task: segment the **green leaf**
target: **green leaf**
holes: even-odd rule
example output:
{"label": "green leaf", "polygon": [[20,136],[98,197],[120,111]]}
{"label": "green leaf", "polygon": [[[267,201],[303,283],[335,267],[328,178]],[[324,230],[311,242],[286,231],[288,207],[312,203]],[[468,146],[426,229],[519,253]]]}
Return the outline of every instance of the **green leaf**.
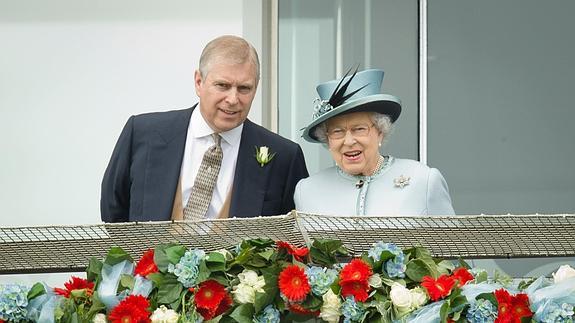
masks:
{"label": "green leaf", "polygon": [[420,259],[412,259],[407,263],[406,270],[406,275],[412,280],[416,282],[421,282],[424,276],[430,276],[434,277],[433,272],[428,263]]}
{"label": "green leaf", "polygon": [[476,283],[487,282],[488,280],[488,275],[487,271],[482,271],[475,276],[475,281]]}
{"label": "green leaf", "polygon": [[265,282],[263,289],[264,293],[256,292],[254,306],[255,312],[258,313],[262,310],[268,305],[272,303],[275,298],[278,294],[278,289],[277,285],[278,273],[276,272],[278,269],[271,268],[267,271],[262,271]]}
{"label": "green leaf", "polygon": [[198,284],[199,283],[208,280],[208,279],[210,276],[211,272],[207,266],[205,261],[201,261],[199,264],[199,268],[198,266],[199,271],[197,279]]}
{"label": "green leaf", "polygon": [[462,258],[458,258],[459,267],[462,267],[469,270],[470,268],[471,270],[471,266]]}
{"label": "green leaf", "polygon": [[180,245],[174,245],[165,249],[165,252],[166,256],[170,262],[170,263],[175,264],[179,262],[181,257],[185,255],[186,249],[184,246]]}
{"label": "green leaf", "polygon": [[310,255],[314,263],[324,266],[330,267],[338,262],[337,257],[344,256],[348,254],[347,249],[343,245],[343,244],[340,240],[322,239],[316,239],[312,244],[310,251]]}
{"label": "green leaf", "polygon": [[218,252],[212,252],[208,253],[205,260],[207,268],[211,271],[225,271],[225,267],[226,261],[224,255]]}
{"label": "green leaf", "polygon": [[518,284],[518,289],[522,291],[529,287],[537,278],[529,278],[531,279],[523,280]]}
{"label": "green leaf", "polygon": [[134,276],[133,276],[126,274],[122,274],[120,277],[120,282],[119,286],[118,291],[126,290],[127,289],[129,290],[133,289],[133,285],[134,287],[135,280]]}
{"label": "green leaf", "polygon": [[446,323],[447,321],[448,316],[449,312],[449,304],[448,302],[444,302],[441,307],[440,310],[440,322],[442,323]]}
{"label": "green leaf", "polygon": [[274,245],[275,245],[275,241],[271,239],[265,238],[258,238],[260,239],[255,239],[245,240],[244,242],[251,246],[255,247],[259,249],[263,249],[268,248]]}
{"label": "green leaf", "polygon": [[106,306],[101,301],[97,292],[98,291],[94,291],[92,297],[92,305],[89,310],[87,314],[88,317],[93,317],[95,314],[106,311]]}
{"label": "green leaf", "polygon": [[270,249],[263,251],[258,253],[258,255],[265,259],[265,260],[269,261],[274,253],[274,250]]}
{"label": "green leaf", "polygon": [[104,261],[104,263],[109,265],[112,266],[117,264],[125,260],[127,260],[131,262],[133,262],[133,260],[129,254],[125,252],[122,248],[115,246],[110,249]]}
{"label": "green leaf", "polygon": [[86,270],[87,276],[87,280],[92,281],[99,281],[101,271],[103,264],[103,262],[99,260],[94,257],[90,257],[88,266]]}
{"label": "green leaf", "polygon": [[467,304],[468,306],[468,302],[466,297],[462,295],[457,295],[450,300],[450,306],[452,309],[452,311],[457,312],[462,311]]}
{"label": "green leaf", "polygon": [[483,293],[476,296],[476,300],[483,299],[484,299],[490,302],[496,309],[498,306],[498,302],[494,294],[492,293]]}
{"label": "green leaf", "polygon": [[27,295],[27,299],[30,300],[42,295],[46,293],[46,291],[43,284],[39,283],[35,283],[29,291]]}
{"label": "green leaf", "polygon": [[162,272],[158,272],[156,273],[148,274],[146,278],[150,280],[154,283],[155,286],[160,286],[162,283],[164,278],[164,274],[160,273]]}
{"label": "green leaf", "polygon": [[454,264],[450,261],[446,260],[442,260],[444,261],[441,261],[436,265],[438,273],[439,274],[448,274],[454,270],[455,268]]}
{"label": "green leaf", "polygon": [[158,291],[158,303],[163,304],[169,304],[178,301],[181,296],[181,292],[185,292],[182,284],[178,281],[176,276],[172,274],[168,274],[164,276],[163,283],[159,286]]}
{"label": "green leaf", "polygon": [[234,319],[239,323],[252,323],[253,321],[254,311],[254,307],[250,304],[242,304],[235,308],[231,314],[230,313],[230,317]]}
{"label": "green leaf", "polygon": [[301,305],[305,308],[309,310],[314,311],[319,310],[321,307],[323,302],[321,298],[310,293]]}
{"label": "green leaf", "polygon": [[513,282],[513,278],[512,278],[508,275],[506,273],[495,270],[494,274],[494,278],[495,282],[497,282],[503,285],[504,286],[509,286]]}
{"label": "green leaf", "polygon": [[154,261],[161,272],[166,272],[169,264],[177,264],[182,256],[185,254],[186,250],[185,246],[174,244],[165,244],[159,246],[155,248],[154,253]]}
{"label": "green leaf", "polygon": [[382,284],[390,287],[395,283],[399,283],[405,286],[406,286],[406,284],[404,280],[398,279],[394,279],[390,278],[382,277]]}

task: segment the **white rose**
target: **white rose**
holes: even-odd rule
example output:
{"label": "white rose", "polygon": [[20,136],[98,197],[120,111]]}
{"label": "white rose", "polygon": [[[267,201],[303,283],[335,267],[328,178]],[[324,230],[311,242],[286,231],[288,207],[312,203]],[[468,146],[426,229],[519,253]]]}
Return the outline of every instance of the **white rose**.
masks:
{"label": "white rose", "polygon": [[570,278],[575,277],[575,269],[568,265],[563,265],[554,273],[553,274],[554,282],[557,283]]}
{"label": "white rose", "polygon": [[323,300],[323,303],[320,309],[320,318],[330,323],[335,323],[339,322],[339,318],[341,314],[340,310],[341,302],[340,298],[330,289],[322,296]]}
{"label": "white rose", "polygon": [[255,292],[256,292],[254,288],[248,284],[242,283],[239,284],[233,287],[233,289],[232,293],[234,296],[234,298],[238,303],[243,304],[249,304],[247,303],[253,304],[255,301]]}
{"label": "white rose", "polygon": [[152,323],[177,323],[179,318],[179,316],[175,311],[171,309],[167,309],[164,305],[162,305],[154,311],[150,318]]}
{"label": "white rose", "polygon": [[245,270],[241,273],[237,275],[240,281],[240,283],[246,284],[250,286],[254,289],[259,292],[264,292],[263,288],[265,285],[265,280],[263,276],[258,276],[256,272],[251,270]]}
{"label": "white rose", "polygon": [[412,308],[416,309],[422,306],[428,301],[428,297],[425,291],[421,288],[417,287],[410,290],[411,302],[411,304]]}
{"label": "white rose", "polygon": [[382,280],[379,274],[375,274],[371,276],[370,276],[368,280],[369,285],[374,288],[378,288],[382,287]]}
{"label": "white rose", "polygon": [[257,274],[255,271],[251,270],[244,270],[242,273],[238,274],[238,277],[240,281],[240,283],[243,283],[254,286],[253,285],[257,280],[258,275]]}
{"label": "white rose", "polygon": [[92,322],[95,323],[107,323],[106,316],[105,314],[99,313],[95,315]]}
{"label": "white rose", "polygon": [[267,146],[261,146],[259,150],[259,156],[260,160],[264,160],[263,161],[267,160],[269,152],[269,150]]}
{"label": "white rose", "polygon": [[398,283],[394,283],[391,287],[390,296],[392,303],[400,310],[410,309],[412,303],[410,290],[404,286]]}

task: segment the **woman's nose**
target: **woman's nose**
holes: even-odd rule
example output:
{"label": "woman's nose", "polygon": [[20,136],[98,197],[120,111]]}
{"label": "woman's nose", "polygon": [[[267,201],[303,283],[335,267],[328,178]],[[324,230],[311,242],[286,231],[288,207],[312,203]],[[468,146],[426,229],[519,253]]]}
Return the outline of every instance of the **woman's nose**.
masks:
{"label": "woman's nose", "polygon": [[345,135],[344,140],[344,144],[348,145],[352,145],[357,142],[356,141],[355,137],[354,137],[349,129],[347,129]]}

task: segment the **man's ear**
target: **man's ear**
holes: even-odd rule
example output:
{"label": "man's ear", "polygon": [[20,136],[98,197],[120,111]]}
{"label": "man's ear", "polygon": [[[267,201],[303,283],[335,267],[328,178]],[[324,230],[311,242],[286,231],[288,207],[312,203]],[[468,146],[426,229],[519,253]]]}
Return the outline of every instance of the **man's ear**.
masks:
{"label": "man's ear", "polygon": [[199,70],[196,70],[194,74],[194,82],[196,94],[198,95],[199,98],[199,93],[201,88],[203,79]]}

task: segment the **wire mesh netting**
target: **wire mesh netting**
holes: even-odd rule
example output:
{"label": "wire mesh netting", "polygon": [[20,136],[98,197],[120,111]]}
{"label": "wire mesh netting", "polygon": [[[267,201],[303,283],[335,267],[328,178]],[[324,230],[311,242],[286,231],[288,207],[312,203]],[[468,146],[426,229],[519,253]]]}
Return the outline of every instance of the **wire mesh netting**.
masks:
{"label": "wire mesh netting", "polygon": [[91,256],[102,260],[113,245],[120,247],[137,259],[148,249],[164,243],[179,243],[191,248],[199,248],[207,251],[234,247],[244,239],[257,238],[267,238],[289,242],[297,246],[310,245],[314,239],[340,239],[354,256],[366,251],[377,241],[392,242],[403,248],[418,246],[426,247],[434,256],[448,259],[459,258],[500,258],[566,256],[575,256],[575,215],[534,215],[516,216],[508,215],[400,217],[384,216],[331,216],[307,214],[293,212],[289,215],[281,216],[190,221],[154,222],[64,226],[13,227],[0,228],[0,273],[34,273],[84,270]]}

